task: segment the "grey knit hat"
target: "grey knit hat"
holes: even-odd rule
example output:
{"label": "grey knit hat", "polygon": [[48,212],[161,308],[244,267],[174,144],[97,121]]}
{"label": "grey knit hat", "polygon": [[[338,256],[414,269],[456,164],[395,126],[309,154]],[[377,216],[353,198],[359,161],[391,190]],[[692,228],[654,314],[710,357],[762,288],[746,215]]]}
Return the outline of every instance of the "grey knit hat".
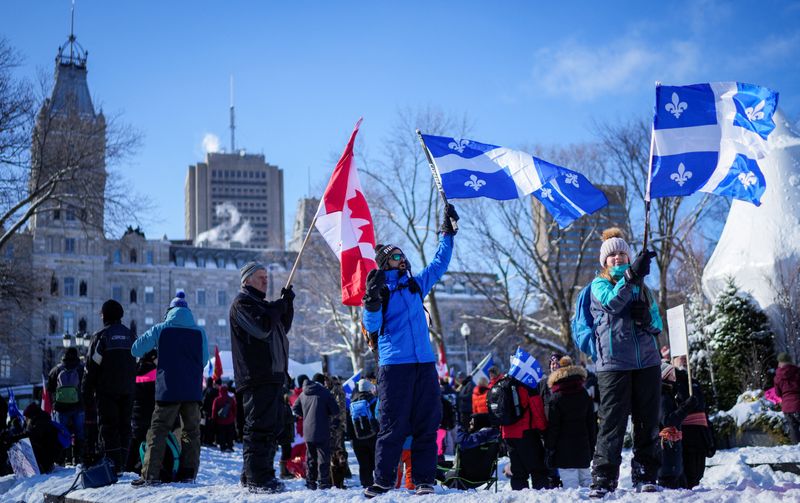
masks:
{"label": "grey knit hat", "polygon": [[615,227],[615,228],[606,229],[602,235],[603,239],[603,243],[601,246],[599,259],[601,267],[605,267],[607,258],[611,253],[618,252],[624,252],[630,259],[631,255],[630,247],[627,242],[622,238],[623,234],[621,230]]}
{"label": "grey knit hat", "polygon": [[259,270],[266,270],[265,266],[259,262],[251,261],[246,264],[240,269],[241,279],[242,286],[250,276]]}

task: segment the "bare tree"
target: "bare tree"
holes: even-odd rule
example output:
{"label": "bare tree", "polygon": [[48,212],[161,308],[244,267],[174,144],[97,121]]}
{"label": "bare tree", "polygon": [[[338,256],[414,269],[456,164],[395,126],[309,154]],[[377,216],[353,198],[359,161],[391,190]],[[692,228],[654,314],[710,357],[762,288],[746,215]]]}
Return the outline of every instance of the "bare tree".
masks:
{"label": "bare tree", "polygon": [[[415,133],[417,128],[427,134],[455,136],[463,136],[468,133],[469,123],[466,117],[456,119],[435,108],[428,107],[420,110],[407,109],[398,112],[397,120],[388,138],[383,142],[380,156],[375,159],[361,157],[361,163],[373,216],[379,222],[378,230],[386,229],[386,234],[377,241],[391,242],[401,247],[411,259],[411,267],[425,267],[428,263],[431,251],[436,245],[439,220],[442,210],[441,201],[432,178],[426,158]],[[430,334],[435,346],[440,350],[443,346],[443,328],[434,288],[427,296],[426,301],[431,318]]]}

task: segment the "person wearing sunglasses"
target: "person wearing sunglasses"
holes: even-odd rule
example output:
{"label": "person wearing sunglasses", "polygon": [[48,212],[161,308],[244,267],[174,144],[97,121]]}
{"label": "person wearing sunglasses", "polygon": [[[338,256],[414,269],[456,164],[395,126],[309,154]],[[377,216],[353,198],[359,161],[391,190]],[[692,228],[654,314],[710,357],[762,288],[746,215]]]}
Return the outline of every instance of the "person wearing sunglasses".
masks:
{"label": "person wearing sunglasses", "polygon": [[437,371],[435,365],[436,358],[430,343],[427,317],[423,299],[447,270],[451,257],[458,216],[453,206],[449,204],[445,207],[437,252],[430,264],[417,274],[412,274],[409,261],[400,248],[391,244],[380,244],[375,247],[377,268],[368,274],[364,299],[363,326],[369,337],[371,349],[378,351],[377,393],[379,400],[380,431],[377,438],[374,483],[365,489],[364,494],[368,499],[388,492],[395,484],[398,463],[406,437],[413,436],[411,457],[412,479],[418,495],[432,494],[435,481],[437,456],[436,433],[442,414]]}

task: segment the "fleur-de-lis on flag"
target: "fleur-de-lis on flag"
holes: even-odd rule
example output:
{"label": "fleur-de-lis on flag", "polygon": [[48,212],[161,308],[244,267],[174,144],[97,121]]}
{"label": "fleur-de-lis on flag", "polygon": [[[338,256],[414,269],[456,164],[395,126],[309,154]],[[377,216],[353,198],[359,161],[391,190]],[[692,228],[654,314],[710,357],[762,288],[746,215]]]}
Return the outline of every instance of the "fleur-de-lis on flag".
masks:
{"label": "fleur-de-lis on flag", "polygon": [[683,163],[680,163],[677,172],[671,174],[670,178],[677,183],[682,187],[692,176],[692,171],[687,171]]}
{"label": "fleur-de-lis on flag", "polygon": [[566,184],[570,184],[577,188],[581,188],[579,186],[578,175],[574,173],[568,173],[565,178],[565,182]]}
{"label": "fleur-de-lis on flag", "polygon": [[482,186],[486,185],[486,181],[479,179],[476,175],[472,174],[474,175],[470,175],[470,179],[463,184],[466,186],[472,188],[477,192]]}
{"label": "fleur-de-lis on flag", "polygon": [[464,150],[469,143],[469,140],[464,139],[460,139],[454,138],[454,140],[448,144],[448,147],[462,154]]}
{"label": "fleur-de-lis on flag", "polygon": [[745,112],[747,117],[750,121],[755,121],[762,120],[765,115],[763,111],[765,104],[765,100],[761,100],[755,107],[749,107],[745,108]]}
{"label": "fleur-de-lis on flag", "polygon": [[753,185],[757,183],[757,177],[751,172],[746,173],[740,173],[737,178],[742,184],[745,189],[749,188],[752,184]]}
{"label": "fleur-de-lis on flag", "polygon": [[683,112],[688,108],[688,103],[680,101],[680,99],[677,93],[673,92],[672,95],[672,102],[665,105],[665,109],[669,112],[674,115],[676,119],[680,117]]}
{"label": "fleur-de-lis on flag", "polygon": [[554,202],[554,199],[552,195],[552,188],[543,187],[541,190],[541,195],[542,197]]}

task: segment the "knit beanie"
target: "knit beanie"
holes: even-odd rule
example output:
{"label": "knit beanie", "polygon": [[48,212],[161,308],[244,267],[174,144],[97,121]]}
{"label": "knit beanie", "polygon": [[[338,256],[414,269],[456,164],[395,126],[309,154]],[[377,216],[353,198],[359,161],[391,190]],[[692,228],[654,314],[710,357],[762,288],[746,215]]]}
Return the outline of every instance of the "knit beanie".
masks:
{"label": "knit beanie", "polygon": [[358,391],[361,392],[371,392],[373,388],[373,386],[371,382],[367,379],[361,379],[358,383]]}
{"label": "knit beanie", "polygon": [[260,263],[255,261],[251,261],[246,264],[240,269],[241,279],[242,286],[250,276],[259,270],[266,270],[265,266]]}
{"label": "knit beanie", "polygon": [[391,252],[396,249],[401,249],[396,246],[391,244],[378,244],[375,248],[375,252],[376,254],[375,259],[379,270],[380,269],[384,269],[388,263]]}
{"label": "knit beanie", "polygon": [[661,376],[662,380],[667,380],[667,378],[671,375],[674,380],[675,375],[674,372],[674,367],[670,364],[666,362],[662,362],[661,367]]}
{"label": "knit beanie", "polygon": [[119,322],[122,318],[124,314],[124,310],[121,304],[115,300],[109,299],[103,303],[101,309],[101,313],[103,317],[103,321],[106,323],[110,323]]}
{"label": "knit beanie", "polygon": [[188,308],[188,305],[185,299],[185,292],[182,290],[177,290],[175,298],[172,299],[169,306],[170,308],[181,307]]}
{"label": "knit beanie", "polygon": [[629,244],[623,239],[623,234],[622,230],[616,227],[603,230],[602,236],[603,242],[600,249],[600,256],[599,258],[601,267],[605,267],[607,257],[613,252],[624,252],[630,259],[631,255]]}

